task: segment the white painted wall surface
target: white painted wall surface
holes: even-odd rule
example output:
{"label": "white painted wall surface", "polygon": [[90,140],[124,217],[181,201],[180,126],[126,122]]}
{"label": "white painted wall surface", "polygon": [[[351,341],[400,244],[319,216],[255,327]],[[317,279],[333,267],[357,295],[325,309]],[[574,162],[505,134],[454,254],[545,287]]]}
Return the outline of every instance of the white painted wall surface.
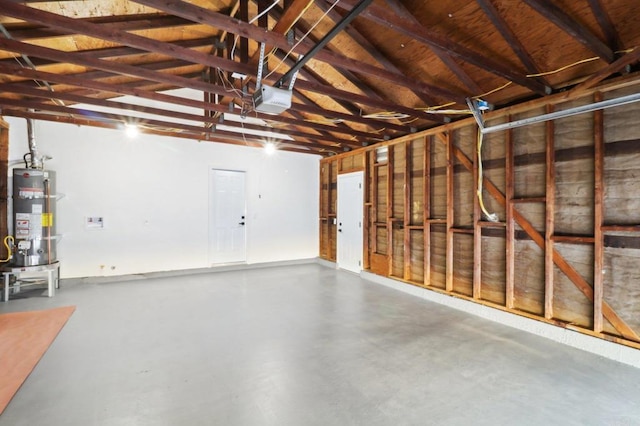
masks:
{"label": "white painted wall surface", "polygon": [[[58,202],[57,233],[64,235],[58,246],[62,278],[117,275],[208,267],[208,169],[215,168],[247,171],[247,263],[255,263],[312,258],[318,255],[318,213],[319,157],[282,151],[268,157],[261,149],[140,134],[135,140],[127,139],[121,131],[37,121],[34,129],[40,153],[54,158],[46,163],[46,168],[57,172],[57,190],[66,197]],[[22,167],[21,158],[28,148],[25,120],[7,117],[10,127],[10,163]],[[106,227],[102,230],[86,229],[85,220],[87,216],[103,216]]]}

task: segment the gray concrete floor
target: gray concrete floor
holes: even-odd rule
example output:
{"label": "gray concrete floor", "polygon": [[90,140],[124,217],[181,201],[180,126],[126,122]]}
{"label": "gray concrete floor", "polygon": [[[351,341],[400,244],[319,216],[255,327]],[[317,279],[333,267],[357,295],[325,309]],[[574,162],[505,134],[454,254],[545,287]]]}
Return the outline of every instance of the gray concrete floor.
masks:
{"label": "gray concrete floor", "polygon": [[640,425],[640,370],[361,280],[358,276],[313,264],[98,284],[84,283],[63,287],[55,298],[32,297],[1,304],[0,313],[76,304],[77,310],[4,412],[0,425],[504,425]]}

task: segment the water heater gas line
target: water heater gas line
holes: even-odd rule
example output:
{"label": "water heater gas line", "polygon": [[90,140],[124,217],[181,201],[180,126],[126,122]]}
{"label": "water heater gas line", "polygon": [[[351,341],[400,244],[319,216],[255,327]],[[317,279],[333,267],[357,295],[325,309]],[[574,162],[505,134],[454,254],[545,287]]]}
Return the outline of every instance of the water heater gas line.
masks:
{"label": "water heater gas line", "polygon": [[[15,241],[14,237],[9,235],[4,238],[4,244],[7,250],[7,258],[0,260],[0,263],[4,263],[9,262],[12,258],[13,257],[12,248],[14,245]],[[11,240],[11,244],[9,244],[8,240]]]}

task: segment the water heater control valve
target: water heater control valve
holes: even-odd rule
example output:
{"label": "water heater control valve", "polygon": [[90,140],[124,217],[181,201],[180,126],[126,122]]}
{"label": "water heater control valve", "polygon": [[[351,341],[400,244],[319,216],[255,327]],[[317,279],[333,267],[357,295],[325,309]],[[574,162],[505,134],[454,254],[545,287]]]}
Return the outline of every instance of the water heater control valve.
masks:
{"label": "water heater control valve", "polygon": [[31,241],[27,240],[22,240],[18,242],[18,250],[22,251],[27,250],[29,250],[31,247]]}

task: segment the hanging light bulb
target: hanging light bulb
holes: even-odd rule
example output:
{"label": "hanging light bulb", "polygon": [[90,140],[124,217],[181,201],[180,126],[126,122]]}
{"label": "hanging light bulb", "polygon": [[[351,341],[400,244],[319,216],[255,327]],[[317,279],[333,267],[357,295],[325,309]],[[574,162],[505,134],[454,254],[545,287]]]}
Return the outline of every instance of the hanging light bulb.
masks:
{"label": "hanging light bulb", "polygon": [[264,146],[265,152],[269,155],[271,155],[275,153],[276,149],[276,145],[272,142],[266,142]]}
{"label": "hanging light bulb", "polygon": [[125,134],[131,139],[135,138],[137,137],[139,133],[139,129],[138,128],[135,124],[131,124],[127,123],[126,125],[125,123]]}

